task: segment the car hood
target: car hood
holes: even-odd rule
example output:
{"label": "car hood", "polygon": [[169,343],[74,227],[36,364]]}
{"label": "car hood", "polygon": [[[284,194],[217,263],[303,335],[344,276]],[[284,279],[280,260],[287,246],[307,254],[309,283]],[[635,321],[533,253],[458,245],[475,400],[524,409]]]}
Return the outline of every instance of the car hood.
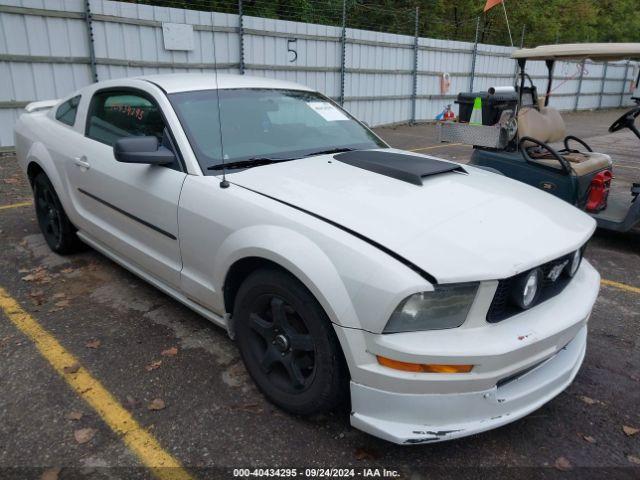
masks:
{"label": "car hood", "polygon": [[[595,229],[595,221],[583,212],[549,194],[503,176],[465,165],[466,173],[448,172],[423,178],[423,185],[419,186],[343,163],[328,155],[324,155],[248,169],[226,177],[233,183],[295,206],[347,228],[387,248],[429,273],[440,283],[497,279],[506,278],[575,250],[587,241]],[[407,154],[411,152],[387,150]]]}

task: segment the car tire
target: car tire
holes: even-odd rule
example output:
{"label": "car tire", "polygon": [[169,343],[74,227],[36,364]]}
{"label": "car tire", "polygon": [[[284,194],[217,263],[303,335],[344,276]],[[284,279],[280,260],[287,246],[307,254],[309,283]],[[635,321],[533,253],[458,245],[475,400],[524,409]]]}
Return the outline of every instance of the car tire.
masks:
{"label": "car tire", "polygon": [[308,415],[332,410],[343,401],[348,391],[348,378],[346,366],[338,340],[328,317],[318,302],[302,283],[286,272],[276,269],[264,269],[252,273],[242,284],[236,297],[233,316],[236,336],[242,358],[249,373],[259,388],[272,403],[293,414]]}
{"label": "car tire", "polygon": [[82,249],[83,245],[76,234],[76,229],[68,218],[56,193],[54,188],[46,174],[39,172],[33,180],[33,190],[35,211],[39,226],[44,237],[51,250],[59,254],[69,254],[77,252]]}

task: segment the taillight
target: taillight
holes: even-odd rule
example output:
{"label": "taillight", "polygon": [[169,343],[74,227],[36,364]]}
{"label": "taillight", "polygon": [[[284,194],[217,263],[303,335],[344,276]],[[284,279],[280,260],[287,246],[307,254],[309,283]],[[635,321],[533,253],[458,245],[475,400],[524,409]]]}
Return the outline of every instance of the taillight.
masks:
{"label": "taillight", "polygon": [[605,170],[596,174],[593,178],[591,182],[586,206],[586,210],[590,212],[598,212],[606,208],[612,177],[612,172],[609,170]]}

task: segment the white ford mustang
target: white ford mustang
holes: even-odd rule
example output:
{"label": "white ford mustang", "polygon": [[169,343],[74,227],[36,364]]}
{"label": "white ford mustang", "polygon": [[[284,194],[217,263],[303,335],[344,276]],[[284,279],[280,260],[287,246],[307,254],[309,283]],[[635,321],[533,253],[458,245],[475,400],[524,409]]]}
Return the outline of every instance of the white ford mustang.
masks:
{"label": "white ford mustang", "polygon": [[484,170],[389,148],[380,138],[324,96],[301,85],[263,78],[185,74],[152,76],[96,83],[62,100],[30,104],[15,126],[17,157],[33,188],[38,222],[50,247],[59,254],[73,252],[80,239],[230,332],[254,381],[272,402],[290,412],[305,414],[332,409],[350,394],[353,426],[392,442],[412,444],[447,440],[494,428],[524,416],[560,393],[574,378],[585,355],[588,319],[599,290],[599,274],[581,255],[596,225],[588,215],[544,192]]}

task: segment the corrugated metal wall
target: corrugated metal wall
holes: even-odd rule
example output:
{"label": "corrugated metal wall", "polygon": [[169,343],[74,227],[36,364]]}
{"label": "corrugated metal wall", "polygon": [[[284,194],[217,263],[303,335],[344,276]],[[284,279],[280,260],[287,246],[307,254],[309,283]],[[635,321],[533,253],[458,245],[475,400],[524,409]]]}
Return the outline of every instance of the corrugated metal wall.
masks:
{"label": "corrugated metal wall", "polygon": [[[13,145],[12,126],[27,102],[61,97],[93,81],[92,52],[95,59],[94,69],[99,80],[161,72],[213,71],[215,61],[221,71],[237,73],[243,63],[246,74],[274,77],[309,85],[335,99],[343,98],[345,108],[371,125],[377,125],[409,121],[414,114],[416,120],[430,120],[454,99],[454,93],[470,89],[474,47],[473,43],[419,38],[416,46],[415,37],[347,28],[344,45],[344,93],[341,87],[342,57],[342,28],[336,27],[243,16],[242,56],[238,15],[159,7],[102,0],[90,0],[93,53],[90,48],[87,17],[84,0],[0,0],[0,147]],[[577,64],[561,62],[556,65],[553,105],[561,109],[610,107],[629,104],[627,90],[636,68],[625,63],[599,65],[587,63],[583,71]],[[478,44],[475,59],[474,90],[486,90],[489,86],[514,84],[515,64],[509,57],[512,48]],[[194,46],[190,51],[171,51],[164,49],[163,22],[194,25]],[[544,88],[546,72],[543,62],[534,62],[529,72],[540,89]],[[441,75],[444,71],[450,74],[451,82],[448,94],[441,91]]]}

